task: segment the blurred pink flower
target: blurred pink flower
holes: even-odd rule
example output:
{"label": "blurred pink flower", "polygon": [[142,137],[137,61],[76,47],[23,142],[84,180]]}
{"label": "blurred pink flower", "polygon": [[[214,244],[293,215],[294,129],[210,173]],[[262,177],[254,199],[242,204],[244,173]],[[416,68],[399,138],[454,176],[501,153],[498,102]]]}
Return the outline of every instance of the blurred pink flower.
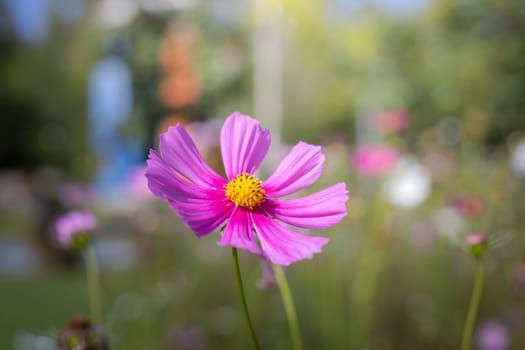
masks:
{"label": "blurred pink flower", "polygon": [[506,326],[500,321],[496,320],[490,320],[483,323],[478,329],[476,336],[476,342],[479,350],[504,350],[508,349],[510,344],[509,333]]}
{"label": "blurred pink flower", "polygon": [[388,110],[377,114],[374,119],[374,125],[377,131],[384,134],[394,134],[399,132],[407,128],[409,121],[408,113],[401,109],[395,109],[393,110]]}
{"label": "blurred pink flower", "polygon": [[284,224],[305,228],[328,228],[338,223],[346,214],[347,191],[344,183],[339,183],[324,190],[302,198],[278,201],[279,197],[290,195],[314,183],[320,176],[325,158],[320,147],[300,142],[292,149],[269,178],[263,183],[253,175],[265,157],[270,145],[270,134],[268,129],[261,128],[259,121],[235,111],[224,123],[221,132],[221,150],[227,181],[206,164],[186,130],[179,124],[160,136],[160,155],[154,150],[150,151],[146,174],[150,190],[158,197],[168,202],[175,213],[200,237],[208,234],[227,222],[218,245],[237,247],[262,256],[279,265],[285,265],[312,257],[328,242],[328,238],[305,236],[289,229]]}
{"label": "blurred pink flower", "polygon": [[79,234],[86,234],[93,230],[96,227],[97,223],[96,217],[89,211],[73,211],[61,216],[55,220],[53,227],[56,234],[56,238],[59,244],[65,247],[73,247],[75,236]]}
{"label": "blurred pink flower", "polygon": [[357,149],[354,154],[351,161],[354,168],[357,172],[363,175],[379,175],[383,174],[389,170],[392,169],[399,157],[399,152],[394,148],[384,145],[365,145],[367,146],[362,146]]}

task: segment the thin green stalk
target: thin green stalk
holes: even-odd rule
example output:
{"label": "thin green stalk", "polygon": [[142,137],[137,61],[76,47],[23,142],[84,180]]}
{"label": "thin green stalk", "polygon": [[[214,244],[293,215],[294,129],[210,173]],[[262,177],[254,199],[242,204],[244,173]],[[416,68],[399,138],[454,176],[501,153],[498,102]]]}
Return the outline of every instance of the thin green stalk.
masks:
{"label": "thin green stalk", "polygon": [[237,248],[232,248],[232,252],[235,274],[237,287],[243,312],[244,319],[253,345],[254,349],[260,350],[260,348],[249,314],[245,296],[242,280],[238,259]]}
{"label": "thin green stalk", "polygon": [[294,350],[303,350],[303,348],[297,315],[292,295],[289,287],[284,273],[282,269],[279,265],[272,264],[275,277],[277,283],[280,291],[287,316],[293,347]]}
{"label": "thin green stalk", "polygon": [[99,277],[99,272],[97,259],[95,251],[89,246],[85,248],[84,253],[85,262],[87,279],[88,291],[89,305],[91,318],[93,323],[98,324],[102,321],[102,310],[100,290]]}
{"label": "thin green stalk", "polygon": [[482,262],[480,257],[476,257],[476,263],[475,280],[466,322],[463,335],[461,350],[471,350],[473,333],[482,293],[484,277]]}

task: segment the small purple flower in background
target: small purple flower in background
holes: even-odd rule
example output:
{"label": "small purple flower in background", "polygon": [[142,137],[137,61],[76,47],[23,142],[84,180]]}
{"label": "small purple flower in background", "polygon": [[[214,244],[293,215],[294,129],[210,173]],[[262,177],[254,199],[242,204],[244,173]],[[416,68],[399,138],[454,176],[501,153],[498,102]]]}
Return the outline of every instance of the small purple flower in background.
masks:
{"label": "small purple flower in background", "polygon": [[355,152],[351,160],[354,169],[359,173],[366,176],[373,175],[380,175],[385,173],[394,167],[395,164],[399,157],[399,152],[394,148],[384,145],[366,145],[358,148]]}
{"label": "small purple flower in background", "polygon": [[168,202],[175,213],[200,237],[209,234],[227,221],[218,245],[240,248],[262,256],[279,265],[285,265],[308,258],[321,251],[328,238],[305,236],[288,229],[287,225],[305,228],[324,229],[339,223],[346,214],[347,191],[344,182],[305,197],[287,200],[276,199],[292,194],[314,183],[320,176],[325,158],[320,147],[300,142],[288,153],[272,175],[263,183],[254,175],[268,151],[270,144],[270,130],[261,128],[259,122],[239,112],[235,112],[226,119],[221,131],[221,150],[227,181],[220,176],[205,163],[188,133],[180,124],[171,128],[160,136],[160,155],[154,150],[150,151],[146,175],[150,189],[158,197]]}
{"label": "small purple flower in background", "polygon": [[68,248],[74,247],[79,248],[83,248],[88,242],[88,233],[96,227],[97,223],[96,217],[90,211],[73,211],[61,216],[55,220],[53,227],[58,243],[62,246]]}
{"label": "small purple flower in background", "polygon": [[485,322],[478,328],[476,336],[476,343],[479,350],[504,350],[508,349],[510,344],[510,340],[509,333],[506,326],[500,321],[496,320],[490,320]]}

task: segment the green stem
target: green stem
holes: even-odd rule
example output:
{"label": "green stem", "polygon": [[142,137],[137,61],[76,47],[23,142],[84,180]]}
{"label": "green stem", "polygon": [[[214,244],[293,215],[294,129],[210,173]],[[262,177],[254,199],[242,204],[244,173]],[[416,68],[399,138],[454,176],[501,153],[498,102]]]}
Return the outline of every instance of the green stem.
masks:
{"label": "green stem", "polygon": [[85,262],[87,279],[88,291],[89,305],[91,318],[93,323],[98,324],[101,322],[102,316],[102,311],[100,290],[99,279],[99,272],[97,259],[95,251],[89,246],[85,248],[84,253]]}
{"label": "green stem", "polygon": [[282,269],[279,265],[272,264],[274,273],[283,301],[287,317],[294,350],[302,350],[303,348],[297,315],[292,295],[289,287],[284,273]]}
{"label": "green stem", "polygon": [[249,314],[245,296],[242,280],[238,259],[237,248],[232,248],[233,261],[238,292],[239,295],[245,321],[254,349],[260,350],[260,348]]}
{"label": "green stem", "polygon": [[475,323],[480,302],[482,293],[484,276],[483,268],[481,258],[476,258],[476,263],[475,280],[466,322],[463,335],[461,350],[470,350],[471,348],[472,339]]}

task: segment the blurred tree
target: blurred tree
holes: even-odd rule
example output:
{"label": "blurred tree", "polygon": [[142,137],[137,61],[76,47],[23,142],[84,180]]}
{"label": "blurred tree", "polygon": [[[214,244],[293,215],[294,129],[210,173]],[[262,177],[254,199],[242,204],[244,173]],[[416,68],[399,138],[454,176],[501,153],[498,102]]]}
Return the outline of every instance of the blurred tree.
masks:
{"label": "blurred tree", "polygon": [[525,7],[522,1],[444,1],[436,2],[420,20],[405,22],[388,21],[383,28],[382,41],[383,55],[390,58],[409,87],[407,97],[407,107],[416,115],[414,129],[415,133],[434,123],[443,116],[452,115],[465,119],[473,116],[475,122],[482,123],[488,120],[488,133],[485,141],[493,146],[504,142],[507,135],[517,129],[525,129],[525,97],[524,93],[525,65],[522,58],[525,53],[525,43],[522,39],[525,33]]}
{"label": "blurred tree", "polygon": [[525,53],[525,4],[521,1],[458,1],[448,0],[430,2],[416,12],[402,15],[393,14],[379,6],[365,5],[346,8],[341,1],[322,2],[314,1],[307,3],[292,1],[286,2],[285,81],[285,132],[304,135],[310,139],[319,137],[320,131],[339,130],[351,136],[354,115],[363,108],[373,111],[392,108],[405,108],[414,116],[409,134],[414,141],[421,131],[432,126],[444,116],[453,115],[473,123],[487,124],[486,128],[478,128],[481,133],[487,130],[488,135],[481,135],[489,145],[501,144],[512,130],[525,128],[525,99],[524,92],[525,64],[522,58]]}
{"label": "blurred tree", "polygon": [[93,44],[98,38],[83,21],[77,24],[54,22],[51,39],[42,43],[27,45],[19,41],[10,27],[9,20],[4,12],[0,16],[3,20],[3,26],[7,29],[0,38],[0,73],[4,79],[0,89],[0,112],[3,126],[0,130],[0,168],[13,167],[32,170],[44,163],[50,163],[64,168],[82,178],[86,169],[86,140],[84,136],[85,124],[84,81],[87,68],[94,54]]}

